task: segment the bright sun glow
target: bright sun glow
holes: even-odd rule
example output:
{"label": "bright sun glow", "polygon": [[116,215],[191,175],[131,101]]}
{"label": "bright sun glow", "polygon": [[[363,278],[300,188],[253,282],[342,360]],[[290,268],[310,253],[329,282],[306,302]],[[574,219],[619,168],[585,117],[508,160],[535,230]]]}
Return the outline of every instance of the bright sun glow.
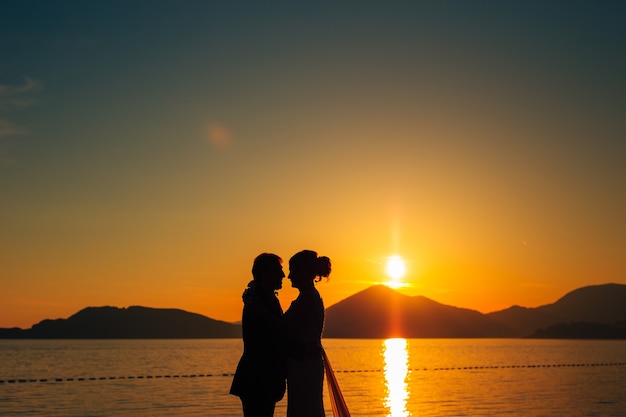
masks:
{"label": "bright sun glow", "polygon": [[401,257],[397,255],[393,255],[388,258],[386,266],[386,273],[393,281],[397,281],[401,279],[405,274],[406,270],[404,261]]}

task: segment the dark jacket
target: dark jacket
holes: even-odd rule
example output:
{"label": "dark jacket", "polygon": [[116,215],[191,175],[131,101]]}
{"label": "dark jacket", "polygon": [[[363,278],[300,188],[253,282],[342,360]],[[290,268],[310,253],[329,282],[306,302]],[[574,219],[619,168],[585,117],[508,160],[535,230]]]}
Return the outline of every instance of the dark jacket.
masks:
{"label": "dark jacket", "polygon": [[270,399],[276,402],[282,399],[286,390],[286,361],[284,351],[284,343],[277,328],[258,312],[258,307],[252,309],[248,303],[253,300],[272,314],[279,318],[284,315],[278,299],[273,293],[251,283],[244,293],[244,305],[242,317],[242,327],[244,347],[244,351],[236,370],[229,393],[244,398],[254,397]]}

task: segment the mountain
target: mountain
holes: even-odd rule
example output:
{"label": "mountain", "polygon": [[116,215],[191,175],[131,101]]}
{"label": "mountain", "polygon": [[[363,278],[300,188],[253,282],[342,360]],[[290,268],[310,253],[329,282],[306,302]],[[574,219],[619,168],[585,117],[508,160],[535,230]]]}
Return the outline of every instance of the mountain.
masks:
{"label": "mountain", "polygon": [[[622,333],[616,323],[626,321],[626,284],[605,284],[579,288],[565,295],[554,303],[535,308],[516,306],[497,312],[483,314],[477,311],[444,305],[421,296],[406,296],[382,285],[374,286],[343,300],[327,309],[324,337],[333,338],[367,338],[410,337],[449,338],[482,337],[550,337],[565,337],[568,331],[577,338],[587,337],[591,338],[618,337]],[[583,325],[551,328],[568,323],[588,323]]]}
{"label": "mountain", "polygon": [[582,322],[576,322],[572,323],[563,323],[554,325],[547,328],[542,328],[534,332],[529,338],[570,339],[626,339],[626,322],[618,323],[614,325],[606,324]]}
{"label": "mountain", "polygon": [[124,308],[106,306],[104,307],[88,307],[66,319],[44,320],[27,330],[17,329],[0,329],[0,338],[27,338],[46,339],[50,338],[69,339],[122,339],[131,338],[135,339],[156,338],[236,338],[241,337],[241,326],[234,324],[211,319],[202,315],[177,309],[160,309],[135,306]]}
{"label": "mountain", "polygon": [[515,337],[517,332],[507,326],[474,310],[454,307],[441,304],[422,296],[409,296],[401,294],[384,285],[377,285],[360,292],[326,309],[326,322],[324,330],[324,337],[331,338],[385,338],[396,337],[419,338],[469,338],[492,337]]}
{"label": "mountain", "polygon": [[[445,305],[422,296],[407,296],[383,285],[370,287],[327,308],[324,338],[383,338],[396,337],[419,338],[488,338],[511,337],[578,338],[623,338],[626,325],[626,284],[605,284],[579,288],[565,295],[554,303],[534,308],[514,306],[504,310],[486,314],[473,310]],[[241,338],[241,324],[225,322],[177,309],[159,309],[136,306],[125,308],[106,307],[87,307],[67,319],[45,320],[28,329],[0,329],[0,338],[74,338],[79,339],[122,338]]]}
{"label": "mountain", "polygon": [[559,324],[579,322],[587,322],[612,325],[618,322],[626,320],[626,285],[610,283],[601,285],[588,286],[577,289],[568,293],[554,303],[534,308],[529,308],[514,306],[507,309],[487,314],[487,316],[512,328],[521,336],[529,335],[537,330]]}

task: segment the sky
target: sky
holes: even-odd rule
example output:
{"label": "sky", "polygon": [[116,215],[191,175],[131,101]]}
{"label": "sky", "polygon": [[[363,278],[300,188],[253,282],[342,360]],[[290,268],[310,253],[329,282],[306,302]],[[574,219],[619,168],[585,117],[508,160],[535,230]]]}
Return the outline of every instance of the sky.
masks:
{"label": "sky", "polygon": [[[396,254],[407,266],[397,291],[487,313],[516,305],[534,307],[551,303],[579,286],[626,282],[626,2],[616,1],[347,1],[343,2],[243,1],[1,1],[0,5],[0,327],[29,327],[45,318],[65,318],[88,306],[179,308],[229,322],[241,317],[241,293],[251,277],[252,260],[262,251],[282,256],[286,273],[291,255],[308,248],[332,259],[333,272],[317,286],[327,307],[373,285],[388,282],[384,260]],[[285,278],[279,299],[285,309],[298,294]]]}

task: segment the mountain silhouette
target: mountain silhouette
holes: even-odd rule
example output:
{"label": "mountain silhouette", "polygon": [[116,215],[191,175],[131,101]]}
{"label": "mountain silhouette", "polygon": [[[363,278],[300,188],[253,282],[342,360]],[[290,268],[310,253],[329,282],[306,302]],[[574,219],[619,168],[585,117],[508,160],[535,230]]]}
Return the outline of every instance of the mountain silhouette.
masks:
{"label": "mountain silhouette", "polygon": [[[460,338],[471,337],[526,337],[541,329],[562,324],[583,322],[597,324],[593,330],[591,325],[571,327],[578,337],[584,337],[586,328],[589,337],[599,337],[603,334],[612,337],[622,334],[619,330],[611,331],[604,326],[626,321],[626,284],[605,284],[579,288],[565,295],[554,303],[535,308],[514,306],[502,311],[484,314],[477,311],[444,305],[421,296],[405,296],[383,285],[374,286],[343,300],[327,309],[324,337],[333,338],[377,338],[400,337]],[[551,332],[537,333],[538,337],[550,337]]]}
{"label": "mountain silhouette", "polygon": [[561,324],[583,322],[613,325],[617,322],[626,320],[626,285],[610,283],[608,284],[588,286],[571,291],[554,303],[534,308],[529,308],[514,306],[507,309],[487,314],[487,316],[504,324],[514,329],[519,336],[527,336],[539,329]]}
{"label": "mountain silhouette", "polygon": [[563,323],[539,329],[529,336],[529,338],[569,339],[626,339],[626,322],[618,323],[614,325],[597,323],[581,322],[575,322],[571,323]]}
{"label": "mountain silhouette", "polygon": [[11,338],[26,338],[95,339],[120,339],[133,338],[137,339],[152,338],[230,338],[241,337],[241,326],[234,324],[216,320],[198,314],[176,309],[160,309],[136,306],[121,308],[106,306],[104,307],[88,307],[66,319],[44,320],[27,330],[15,329],[0,329],[0,337]]}
{"label": "mountain silhouette", "polygon": [[513,337],[517,333],[504,324],[488,317],[478,311],[444,305],[422,296],[409,296],[401,294],[384,285],[377,285],[360,292],[326,309],[326,322],[324,330],[324,338],[385,338],[396,337],[419,338],[467,338],[490,337]]}
{"label": "mountain silhouette", "polygon": [[[422,296],[407,296],[383,285],[372,286],[337,303],[326,309],[326,320],[323,338],[386,338],[395,337],[418,338],[490,338],[513,337],[576,338],[623,338],[626,325],[626,284],[604,284],[579,288],[568,293],[554,303],[534,308],[515,306],[496,312],[484,314],[474,310],[445,305]],[[135,306],[124,308],[106,307],[87,307],[66,319],[44,320],[28,329],[0,329],[0,338],[73,338],[77,339],[136,338],[241,338],[241,324],[215,320],[202,315],[177,309],[161,309]]]}

